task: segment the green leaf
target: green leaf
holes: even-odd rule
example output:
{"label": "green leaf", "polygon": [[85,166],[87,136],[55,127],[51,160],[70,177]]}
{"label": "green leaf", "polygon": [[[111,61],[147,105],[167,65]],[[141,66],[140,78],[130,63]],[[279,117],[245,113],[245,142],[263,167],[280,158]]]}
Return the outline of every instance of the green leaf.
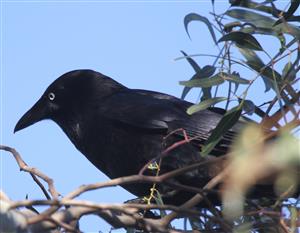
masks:
{"label": "green leaf", "polygon": [[246,114],[251,115],[255,112],[255,107],[256,107],[254,103],[250,100],[244,100],[243,106],[243,110],[244,110]]}
{"label": "green leaf", "polygon": [[213,105],[222,101],[228,100],[227,99],[227,97],[216,97],[214,98],[208,99],[203,101],[198,104],[193,105],[187,109],[187,113],[190,115],[192,115],[192,114],[201,110],[202,110],[206,109],[212,105]]}
{"label": "green leaf", "polygon": [[242,109],[242,104],[240,104],[240,105],[233,108],[225,114],[211,134],[205,143],[205,144],[202,148],[202,153],[201,151],[202,156],[205,156],[209,154],[214,148],[222,138],[222,137],[228,130],[234,126],[234,125],[239,119],[241,115]]}
{"label": "green leaf", "polygon": [[187,81],[180,81],[179,84],[184,86],[192,88],[193,87],[200,87],[205,88],[213,86],[222,84],[223,82],[227,80],[227,81],[234,82],[240,84],[248,84],[251,82],[250,81],[239,77],[239,75],[232,73],[234,74],[224,73],[226,72],[221,72],[209,78],[201,78],[197,77],[197,74],[194,75],[191,80]]}
{"label": "green leaf", "polygon": [[227,11],[226,14],[227,15],[233,18],[238,19],[244,22],[252,24],[259,28],[265,29],[272,30],[278,34],[280,33],[284,33],[289,34],[299,39],[300,39],[300,29],[297,27],[289,23],[281,24],[274,26],[275,22],[276,22],[273,18],[257,13],[256,12],[243,9],[233,9]]}
{"label": "green leaf", "polygon": [[225,72],[222,73],[224,80],[225,78],[228,82],[229,81],[239,84],[250,84],[250,81],[246,79],[240,77],[240,75],[236,73],[228,74],[230,73],[223,73]]}
{"label": "green leaf", "polygon": [[184,23],[185,29],[189,37],[190,38],[191,38],[189,33],[188,30],[188,24],[193,21],[199,21],[205,23],[208,28],[211,35],[216,45],[217,43],[216,37],[212,26],[212,25],[209,20],[205,17],[195,13],[191,13],[187,15],[186,15],[184,19]]}
{"label": "green leaf", "polygon": [[281,76],[278,72],[274,70],[270,67],[269,66],[267,67],[257,54],[252,50],[251,50],[244,48],[239,48],[239,50],[244,57],[245,57],[247,61],[246,62],[248,65],[250,67],[258,73],[259,73],[261,77],[262,77],[266,87],[265,92],[269,91],[271,87],[272,88],[274,89],[274,82],[276,81],[281,88],[282,83]]}
{"label": "green leaf", "polygon": [[[185,56],[186,59],[193,68],[196,73],[196,74],[200,74],[202,70],[198,64],[190,57],[188,57],[188,55],[183,51],[180,52]],[[184,99],[188,93],[192,88],[193,87],[184,87],[183,91],[182,92],[181,99]],[[194,75],[190,80],[196,79],[197,77],[197,75]]]}
{"label": "green leaf", "polygon": [[300,4],[300,1],[293,0],[295,1],[291,1],[291,4],[288,10],[288,11],[283,14],[283,20],[282,18],[278,20],[274,23],[274,27],[275,26],[286,21],[290,21],[289,20],[291,17],[293,21],[293,15],[296,11],[298,8]]}
{"label": "green leaf", "polygon": [[205,78],[209,77],[213,75],[216,69],[216,67],[209,65],[207,65],[203,67],[201,72],[201,76],[204,78]]}
{"label": "green leaf", "polygon": [[300,16],[292,16],[286,20],[289,22],[300,22]]}
{"label": "green leaf", "polygon": [[283,79],[287,80],[289,82],[293,81],[294,79],[295,81],[296,75],[296,71],[291,62],[289,61],[285,66],[282,72],[282,75]]}
{"label": "green leaf", "polygon": [[[216,69],[214,66],[207,65],[203,67],[200,75],[201,75],[202,78],[206,78],[211,77],[214,73]],[[208,88],[202,88],[203,94],[202,98],[201,99],[201,100],[210,99],[211,97],[211,87],[206,87]]]}
{"label": "green leaf", "polygon": [[212,77],[208,78],[203,78],[201,79],[197,78],[197,79],[195,78],[188,81],[180,81],[179,84],[188,87],[200,87],[204,88],[222,84],[224,81],[219,72],[219,74],[216,75]]}
{"label": "green leaf", "polygon": [[276,36],[278,39],[281,45],[280,51],[281,50],[285,51],[286,47],[286,39],[283,33],[278,33]]}
{"label": "green leaf", "polygon": [[[154,196],[156,203],[156,204],[161,206],[164,205],[163,200],[160,193],[157,191],[155,196]],[[164,210],[159,210],[160,212],[160,216],[163,217],[167,215],[166,211]]]}
{"label": "green leaf", "polygon": [[[185,86],[183,89],[181,96],[181,99],[184,99],[189,92],[193,87],[191,87]],[[195,73],[195,76],[194,74],[190,80],[191,81],[192,80],[196,80],[194,79],[199,78]]]}
{"label": "green leaf", "polygon": [[236,27],[241,28],[242,26],[241,22],[237,21],[232,22],[228,23],[223,26],[224,27],[224,31],[228,33],[232,31],[234,30],[232,29]]}
{"label": "green leaf", "polygon": [[193,68],[196,73],[201,72],[202,70],[198,64],[190,57],[189,58],[188,54],[181,50],[181,52],[185,57],[186,59]]}
{"label": "green leaf", "polygon": [[[233,93],[235,95],[238,89],[239,85],[239,83],[235,82],[234,83],[235,87]],[[238,76],[236,77],[240,78],[240,74],[238,72],[235,71],[231,73],[233,74],[231,75]]]}
{"label": "green leaf", "polygon": [[250,27],[245,27],[240,30],[242,32],[253,34],[271,35],[272,36],[276,37],[279,41],[282,47],[284,47],[286,41],[283,33],[278,31],[274,31],[273,29],[264,28],[254,27],[248,26]]}
{"label": "green leaf", "polygon": [[231,3],[231,6],[239,6],[241,4],[242,0],[232,0],[228,1]]}
{"label": "green leaf", "polygon": [[262,51],[263,49],[257,40],[251,34],[239,31],[235,31],[225,35],[218,40],[218,43],[224,41],[231,41],[236,42],[239,47],[244,47],[250,49]]}
{"label": "green leaf", "polygon": [[244,110],[245,114],[252,115],[254,113],[255,113],[262,118],[265,116],[265,113],[259,108],[250,100],[242,99],[243,98],[238,98],[239,103],[242,104],[242,109]]}
{"label": "green leaf", "polygon": [[287,19],[293,15],[296,11],[298,8],[300,4],[300,1],[298,0],[292,0],[291,3],[291,4],[287,12],[285,13],[284,14],[284,18]]}
{"label": "green leaf", "polygon": [[[278,0],[268,0],[261,2],[255,2],[251,0],[243,0],[238,2],[240,3],[235,5],[237,6],[247,8],[249,8],[253,10],[261,11],[265,13],[275,15],[273,14],[278,14],[280,13],[279,10],[278,10],[272,6],[273,7],[265,6],[270,3],[272,4],[270,5],[274,5],[271,3]],[[234,0],[229,0],[230,2]]]}
{"label": "green leaf", "polygon": [[233,18],[238,19],[244,22],[253,24],[254,25],[257,27],[266,28],[272,28],[273,24],[274,24],[275,20],[267,16],[262,15],[253,11],[251,11],[243,9],[231,9],[233,10],[228,10],[225,14]]}

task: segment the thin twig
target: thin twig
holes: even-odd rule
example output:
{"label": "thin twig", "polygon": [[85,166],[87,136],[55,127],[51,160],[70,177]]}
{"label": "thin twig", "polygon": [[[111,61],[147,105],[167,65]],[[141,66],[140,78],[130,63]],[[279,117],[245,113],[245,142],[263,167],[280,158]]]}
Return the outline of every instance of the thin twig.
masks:
{"label": "thin twig", "polygon": [[0,146],[0,150],[2,150],[10,152],[14,157],[21,171],[25,171],[29,173],[31,173],[30,174],[35,182],[36,182],[43,192],[47,199],[51,199],[44,186],[38,181],[37,177],[38,177],[45,181],[48,185],[49,191],[53,198],[56,199],[59,197],[59,193],[57,192],[55,188],[53,179],[52,179],[37,169],[38,168],[29,167],[24,161],[21,157],[19,153],[13,148],[7,146],[1,145]]}

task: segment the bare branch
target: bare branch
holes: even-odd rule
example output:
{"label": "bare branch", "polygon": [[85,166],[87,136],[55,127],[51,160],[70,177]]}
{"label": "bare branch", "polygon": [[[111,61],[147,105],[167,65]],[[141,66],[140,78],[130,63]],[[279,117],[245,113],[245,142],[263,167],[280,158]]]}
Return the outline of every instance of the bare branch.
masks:
{"label": "bare branch", "polygon": [[44,187],[39,181],[37,178],[38,177],[45,181],[48,185],[49,191],[51,193],[52,197],[56,199],[59,197],[59,193],[57,192],[55,188],[53,179],[52,179],[37,169],[28,166],[21,157],[19,153],[13,148],[7,146],[1,145],[0,146],[0,150],[2,150],[10,152],[14,157],[21,171],[24,171],[29,172],[33,179],[38,185],[42,190],[47,199],[50,199],[49,195]]}

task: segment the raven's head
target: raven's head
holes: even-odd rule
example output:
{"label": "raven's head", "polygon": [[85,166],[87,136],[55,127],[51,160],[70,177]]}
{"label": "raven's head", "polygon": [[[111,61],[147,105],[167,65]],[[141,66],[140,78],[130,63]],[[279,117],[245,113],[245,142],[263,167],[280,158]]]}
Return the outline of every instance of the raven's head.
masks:
{"label": "raven's head", "polygon": [[38,101],[34,104],[32,108],[25,113],[18,122],[15,127],[14,132],[16,132],[44,119],[50,119],[59,123],[59,119],[65,118],[69,115],[76,113],[77,111],[83,111],[88,107],[90,107],[89,103],[96,101],[101,101],[104,97],[113,93],[114,91],[125,87],[115,81],[97,72],[90,70],[76,70],[67,73],[61,76],[50,85],[43,94]]}

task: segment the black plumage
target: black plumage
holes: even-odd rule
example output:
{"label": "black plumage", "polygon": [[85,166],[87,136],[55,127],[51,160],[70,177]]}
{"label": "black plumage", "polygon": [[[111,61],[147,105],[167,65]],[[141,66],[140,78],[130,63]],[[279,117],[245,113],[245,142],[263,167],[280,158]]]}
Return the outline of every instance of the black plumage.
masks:
{"label": "black plumage", "polygon": [[[212,108],[198,112],[192,115],[186,113],[187,108],[193,104],[169,95],[151,91],[130,89],[102,74],[91,70],[75,70],[61,76],[49,86],[38,101],[19,121],[15,128],[15,132],[43,119],[51,119],[59,125],[79,151],[100,170],[112,178],[137,174],[142,167],[150,160],[160,155],[164,149],[176,142],[183,139],[183,133],[179,130],[166,139],[164,139],[169,133],[182,127],[189,137],[198,137],[196,139],[171,151],[163,160],[161,167],[161,174],[202,160],[207,160],[215,156],[224,155],[227,151],[234,137],[244,126],[244,122],[237,122],[234,127],[227,132],[224,137],[208,157],[201,157],[200,148],[222,117],[223,111],[217,108]],[[202,188],[215,174],[220,167],[212,166],[205,166],[174,178],[173,182]],[[165,203],[180,204],[189,198],[194,194],[181,191],[176,191],[165,185],[160,185],[159,189],[164,199]],[[138,196],[143,196],[149,194],[149,184],[135,184],[133,185],[123,185],[127,190]],[[216,195],[210,195],[212,202],[217,203]]]}

